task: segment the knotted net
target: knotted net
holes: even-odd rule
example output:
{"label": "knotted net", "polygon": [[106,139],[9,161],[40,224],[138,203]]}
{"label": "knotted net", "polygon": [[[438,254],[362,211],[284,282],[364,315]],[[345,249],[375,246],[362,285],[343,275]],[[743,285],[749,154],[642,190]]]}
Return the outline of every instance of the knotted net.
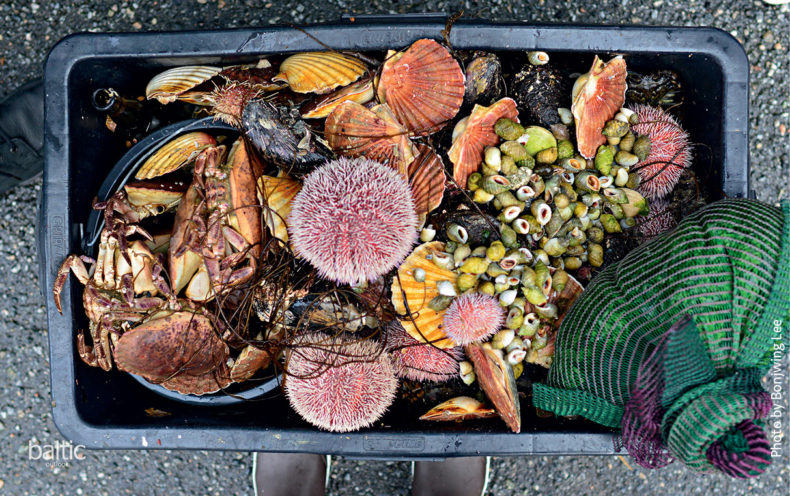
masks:
{"label": "knotted net", "polygon": [[710,205],[685,218],[675,229],[643,245],[599,274],[567,314],[558,333],[555,356],[546,384],[534,385],[534,406],[563,416],[578,415],[604,425],[622,429],[620,441],[640,465],[653,468],[663,466],[676,459],[698,471],[720,470],[734,477],[751,477],[763,472],[770,463],[770,445],[761,424],[772,408],[771,397],[760,384],[782,342],[782,333],[790,308],[790,202],[785,202],[781,209],[750,200],[725,200]]}

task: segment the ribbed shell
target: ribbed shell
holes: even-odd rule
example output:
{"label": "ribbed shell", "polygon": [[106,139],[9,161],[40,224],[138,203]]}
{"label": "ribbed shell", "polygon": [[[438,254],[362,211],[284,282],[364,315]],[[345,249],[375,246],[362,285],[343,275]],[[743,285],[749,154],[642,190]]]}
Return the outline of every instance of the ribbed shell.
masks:
{"label": "ribbed shell", "polygon": [[327,116],[342,103],[348,101],[364,104],[372,100],[375,96],[373,86],[373,82],[369,77],[345,87],[324,96],[319,97],[312,101],[307,103],[301,107],[301,114],[303,118],[323,118]]}
{"label": "ribbed shell", "polygon": [[458,112],[462,104],[465,90],[463,73],[458,63],[445,48],[435,41],[428,39],[421,39],[412,44],[406,51],[392,55],[383,64],[377,91],[378,100],[389,105],[397,119],[414,135],[426,135],[434,133],[446,125]]}
{"label": "ribbed shell", "polygon": [[[444,243],[436,241],[419,245],[398,269],[398,277],[394,278],[391,288],[393,308],[400,316],[399,321],[410,335],[421,342],[432,342],[435,346],[446,349],[456,347],[455,343],[444,334],[442,327],[445,311],[434,311],[428,307],[428,303],[439,294],[436,283],[443,280],[450,280],[455,286],[456,274],[449,270],[439,267],[425,256],[444,251]],[[417,282],[414,278],[413,271],[418,268],[422,268],[425,272],[425,282]],[[406,302],[411,313],[409,317],[406,308]]]}
{"label": "ribbed shell", "polygon": [[626,83],[626,63],[620,55],[605,63],[596,56],[586,81],[580,88],[573,88],[579,92],[574,97],[571,109],[576,123],[576,135],[579,153],[586,158],[593,158],[599,146],[607,142],[601,132],[605,123],[614,117],[625,101]]}
{"label": "ribbed shell", "polygon": [[327,93],[338,87],[347,85],[355,81],[368,71],[365,64],[357,58],[333,52],[305,52],[293,55],[285,59],[280,66],[280,73],[272,81],[287,81],[291,90],[297,93],[315,93],[322,94]]}
{"label": "ribbed shell", "polygon": [[201,151],[208,147],[216,144],[216,140],[211,135],[201,132],[191,132],[175,138],[163,146],[147,159],[137,172],[135,176],[136,179],[149,179],[167,174],[187,165],[195,159]]}
{"label": "ribbed shell", "polygon": [[442,203],[445,186],[445,179],[444,166],[441,159],[430,146],[420,144],[415,145],[418,155],[408,168],[409,181],[415,205],[415,211],[423,224],[428,213],[437,208]]}
{"label": "ribbed shell", "polygon": [[[151,79],[146,87],[146,99],[155,99],[164,104],[170,103],[175,101],[183,94],[202,83],[210,79],[222,71],[220,67],[206,66],[183,66],[167,70],[157,75]],[[182,99],[191,103],[204,104],[202,99],[198,97],[194,98],[188,96]]]}
{"label": "ribbed shell", "polygon": [[181,182],[175,183],[169,183],[142,181],[128,183],[124,186],[129,204],[138,207],[146,207],[150,214],[163,213],[176,207],[180,202],[186,190],[187,185]]}
{"label": "ribbed shell", "polygon": [[260,199],[262,205],[265,201],[268,207],[265,213],[266,225],[273,236],[287,243],[289,239],[285,219],[287,219],[291,210],[291,202],[296,195],[301,189],[302,184],[285,174],[278,177],[262,176],[259,179],[259,192],[262,191],[263,195]]}
{"label": "ribbed shell", "polygon": [[492,403],[500,416],[514,433],[520,433],[521,424],[520,405],[519,398],[512,369],[503,358],[502,350],[493,350],[488,343],[482,345],[474,343],[466,346],[465,350],[468,358],[472,361],[477,378],[481,388]]}
{"label": "ribbed shell", "polygon": [[344,102],[328,115],[325,126],[325,136],[331,148],[339,154],[351,157],[364,157],[386,164],[402,173],[406,177],[409,164],[414,160],[415,150],[408,136],[408,132],[395,118],[387,105],[376,105],[371,110],[355,102]]}
{"label": "ribbed shell", "polygon": [[483,159],[484,147],[497,145],[500,140],[494,131],[494,125],[498,119],[506,117],[518,121],[518,113],[515,101],[510,98],[504,98],[487,107],[476,105],[465,124],[463,131],[457,136],[448,152],[449,160],[454,164],[453,173],[454,178],[460,187],[466,188],[467,177],[479,169]]}

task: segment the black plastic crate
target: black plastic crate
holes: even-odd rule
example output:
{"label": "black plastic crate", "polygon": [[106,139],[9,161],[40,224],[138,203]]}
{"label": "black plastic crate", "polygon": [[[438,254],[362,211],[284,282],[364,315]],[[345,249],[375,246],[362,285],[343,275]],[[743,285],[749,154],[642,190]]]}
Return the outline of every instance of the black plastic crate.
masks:
{"label": "black plastic crate", "polygon": [[[167,67],[190,64],[228,65],[252,61],[267,54],[326,49],[303,31],[285,26],[223,31],[131,34],[80,34],[65,38],[52,49],[46,64],[46,107],[44,188],[40,216],[41,283],[47,300],[54,423],[66,438],[91,448],[208,449],[330,453],[372,458],[439,458],[451,456],[539,454],[613,454],[613,431],[582,420],[538,418],[528,399],[522,400],[522,434],[513,434],[498,420],[455,424],[418,422],[418,412],[407,412],[396,404],[379,425],[384,427],[343,434],[318,431],[299,419],[282,396],[228,406],[189,405],[157,395],[121,371],[106,372],[83,364],[76,352],[74,333],[83,320],[80,285],[72,279],[63,293],[64,315],[58,314],[50,294],[56,271],[67,254],[81,251],[80,241],[99,186],[126,149],[104,128],[103,117],[92,109],[89,95],[98,87],[113,87],[123,94],[140,94],[149,78]],[[623,54],[633,70],[671,69],[679,73],[686,92],[684,124],[694,142],[703,143],[695,167],[710,199],[748,196],[748,63],[744,50],[727,32],[708,28],[537,26],[517,23],[501,24],[476,21],[455,23],[449,39],[456,49],[482,49],[502,52],[540,49],[562,57]],[[420,38],[442,39],[444,17],[399,17],[369,18],[337,24],[308,27],[304,30],[331,48],[374,52],[403,47]],[[168,417],[152,418],[143,411],[152,407],[172,413]]]}

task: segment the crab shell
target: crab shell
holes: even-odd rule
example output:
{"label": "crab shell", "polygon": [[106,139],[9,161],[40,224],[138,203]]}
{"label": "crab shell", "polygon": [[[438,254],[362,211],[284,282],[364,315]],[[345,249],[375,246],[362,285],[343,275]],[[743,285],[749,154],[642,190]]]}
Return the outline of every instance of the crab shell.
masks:
{"label": "crab shell", "polygon": [[226,362],[229,352],[228,346],[221,340],[210,320],[205,316],[187,311],[161,312],[121,336],[114,350],[115,359],[118,369],[141,376],[151,381],[159,383],[167,381],[181,375],[186,375],[196,377],[211,373]]}

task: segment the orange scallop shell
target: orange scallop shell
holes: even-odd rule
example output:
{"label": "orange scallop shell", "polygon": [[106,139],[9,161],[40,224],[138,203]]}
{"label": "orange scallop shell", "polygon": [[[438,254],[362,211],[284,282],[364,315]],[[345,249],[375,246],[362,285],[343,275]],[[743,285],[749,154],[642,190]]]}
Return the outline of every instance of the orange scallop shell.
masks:
{"label": "orange scallop shell", "polygon": [[347,85],[355,81],[367,72],[367,67],[363,62],[356,58],[336,52],[306,52],[293,55],[285,59],[280,66],[280,73],[271,80],[288,82],[290,89],[297,93],[315,93],[322,94],[327,93],[338,87]]}
{"label": "orange scallop shell", "polygon": [[448,153],[449,160],[454,164],[453,173],[454,180],[461,188],[466,188],[467,178],[471,174],[479,169],[483,159],[483,151],[488,146],[496,146],[500,140],[494,130],[494,124],[501,118],[508,118],[518,121],[518,112],[515,101],[510,98],[504,98],[487,107],[475,105],[465,124],[464,128],[454,141]]}
{"label": "orange scallop shell", "polygon": [[377,91],[378,101],[388,104],[399,121],[414,135],[428,135],[437,131],[456,115],[462,104],[465,90],[464,75],[459,64],[443,46],[431,39],[421,39],[412,44],[406,51],[394,54],[385,61],[382,67]]}
{"label": "orange scallop shell", "polygon": [[[399,321],[410,335],[421,342],[429,342],[438,347],[446,349],[457,346],[442,330],[443,321],[446,310],[434,311],[428,307],[428,303],[439,294],[436,283],[443,280],[450,280],[455,286],[456,274],[450,270],[439,267],[426,257],[435,253],[444,251],[444,242],[435,241],[419,245],[398,269],[398,277],[394,278],[391,286],[393,307],[400,316]],[[425,282],[415,281],[414,272],[416,268],[422,268],[425,272]]]}
{"label": "orange scallop shell", "polygon": [[301,107],[300,111],[303,118],[323,118],[329,115],[333,110],[346,101],[352,101],[360,104],[364,104],[374,99],[374,92],[372,79],[366,78],[364,79],[307,103]]}
{"label": "orange scallop shell", "polygon": [[428,213],[437,208],[442,203],[445,186],[445,178],[444,165],[440,157],[430,146],[418,144],[414,146],[418,152],[417,158],[409,164],[408,171],[409,181],[415,205],[415,210],[423,224]]}
{"label": "orange scallop shell", "polygon": [[387,105],[377,105],[370,109],[354,102],[348,101],[343,103],[330,113],[325,122],[325,136],[330,147],[337,153],[350,157],[362,156],[385,164],[399,171],[403,176],[407,178],[407,167],[414,160],[415,150],[406,130],[395,118]]}
{"label": "orange scallop shell", "polygon": [[579,152],[586,158],[593,158],[599,146],[605,143],[606,139],[601,132],[606,122],[614,117],[625,101],[626,83],[626,63],[622,57],[618,56],[605,63],[596,56],[586,81],[576,95],[571,108],[576,124],[576,134]]}

